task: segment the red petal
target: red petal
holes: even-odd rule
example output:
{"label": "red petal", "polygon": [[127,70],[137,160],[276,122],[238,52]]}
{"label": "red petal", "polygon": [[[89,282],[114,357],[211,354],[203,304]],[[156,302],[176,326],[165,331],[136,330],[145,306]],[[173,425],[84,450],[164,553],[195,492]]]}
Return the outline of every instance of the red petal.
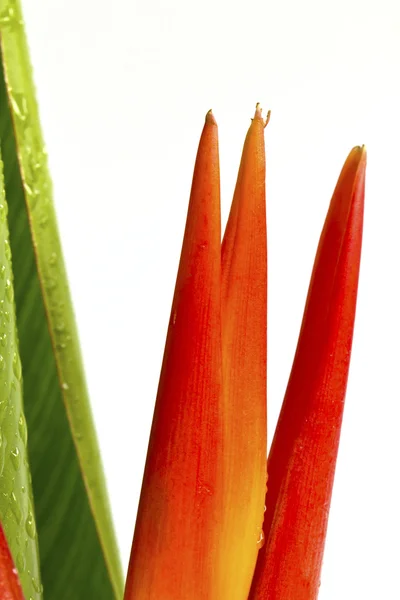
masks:
{"label": "red petal", "polygon": [[23,600],[23,595],[16,568],[15,567],[13,561],[2,526],[0,524],[0,596],[1,600]]}
{"label": "red petal", "polygon": [[125,599],[168,600],[221,600],[215,585],[216,552],[220,535],[219,525],[222,513],[222,417],[221,290],[220,205],[219,169],[217,127],[213,115],[208,113],[197,156],[187,220],[151,434],[125,594]]}
{"label": "red petal", "polygon": [[232,206],[222,246],[222,287],[223,377],[225,408],[225,448],[224,457],[226,473],[225,521],[224,542],[225,540],[223,598],[242,600],[248,596],[258,552],[263,540],[262,526],[266,485],[266,340],[267,274],[264,123],[258,106],[255,116],[246,137]]}
{"label": "red petal", "polygon": [[265,548],[260,552],[249,600],[289,600],[314,600],[318,594],[320,574],[342,418],[352,342],[361,251],[366,157],[364,148],[354,148],[346,160],[332,199],[318,248],[297,349],[285,398],[268,461],[269,481],[264,529],[266,540]]}

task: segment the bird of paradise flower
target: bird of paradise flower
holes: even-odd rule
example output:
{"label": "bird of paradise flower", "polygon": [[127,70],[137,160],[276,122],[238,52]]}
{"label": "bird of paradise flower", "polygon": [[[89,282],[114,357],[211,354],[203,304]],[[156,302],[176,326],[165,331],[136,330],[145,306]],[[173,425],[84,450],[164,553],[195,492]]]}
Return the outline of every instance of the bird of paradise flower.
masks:
{"label": "bird of paradise flower", "polygon": [[312,600],[317,597],[348,373],[354,324],[361,250],[366,159],[365,147],[355,147],[347,158],[334,191],[320,239],[292,370],[268,459],[268,491],[266,454],[267,260],[264,129],[267,123],[258,104],[246,138],[230,214],[221,246],[219,162],[217,125],[211,110],[207,115],[197,154],[183,245],[174,295],[125,592],[125,600]]}

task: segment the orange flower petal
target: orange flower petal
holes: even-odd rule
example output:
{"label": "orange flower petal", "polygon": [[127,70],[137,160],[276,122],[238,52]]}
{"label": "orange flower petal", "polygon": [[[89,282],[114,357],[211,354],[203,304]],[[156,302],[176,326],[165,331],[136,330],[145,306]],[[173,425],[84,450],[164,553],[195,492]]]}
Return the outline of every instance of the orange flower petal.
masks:
{"label": "orange flower petal", "polygon": [[226,467],[224,553],[222,557],[224,572],[223,598],[242,600],[248,596],[258,552],[263,540],[262,526],[266,485],[266,339],[267,273],[265,179],[264,122],[258,105],[256,113],[246,137],[232,206],[222,246],[222,308],[223,376],[225,411],[225,446],[224,459]]}
{"label": "orange flower petal", "polygon": [[124,600],[191,600],[221,600],[215,585],[215,567],[222,508],[222,478],[219,472],[222,462],[222,414],[221,290],[220,207],[218,140],[216,121],[210,112],[207,116],[198,151],[185,232],[151,434]]}
{"label": "orange flower petal", "polygon": [[16,568],[15,567],[13,561],[2,526],[0,524],[0,596],[1,600],[23,600],[23,595]]}
{"label": "orange flower petal", "polygon": [[338,447],[351,350],[357,293],[362,235],[366,154],[364,148],[354,148],[347,159],[334,192],[321,237],[314,266],[297,349],[285,398],[268,460],[269,481],[264,528],[266,543],[259,556],[249,600],[285,600],[291,598],[298,600],[312,600],[317,597],[330,502]]}

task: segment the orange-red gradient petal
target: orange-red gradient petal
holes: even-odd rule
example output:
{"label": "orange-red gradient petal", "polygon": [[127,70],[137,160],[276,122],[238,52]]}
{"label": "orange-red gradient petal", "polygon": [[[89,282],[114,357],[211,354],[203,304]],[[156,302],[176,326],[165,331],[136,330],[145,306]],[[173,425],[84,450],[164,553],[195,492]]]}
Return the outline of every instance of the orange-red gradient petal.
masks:
{"label": "orange-red gradient petal", "polygon": [[211,112],[207,115],[197,155],[188,214],[152,428],[125,593],[125,600],[221,600],[215,581],[216,555],[220,537],[220,524],[222,517],[222,478],[219,471],[222,464],[222,363],[221,340],[221,268],[220,193],[217,125]]}
{"label": "orange-red gradient petal", "polygon": [[266,542],[259,555],[249,600],[285,600],[291,598],[298,600],[315,600],[318,594],[320,574],[343,411],[352,342],[361,252],[366,154],[364,149],[357,147],[351,151],[345,163],[333,195],[319,244],[313,271],[298,344],[285,398],[268,460],[269,480],[264,527]]}
{"label": "orange-red gradient petal", "polygon": [[246,137],[232,206],[222,246],[222,324],[223,376],[225,411],[224,429],[225,447],[224,458],[226,471],[224,521],[224,554],[220,558],[223,564],[224,593],[220,598],[232,600],[245,600],[248,595],[259,549],[263,542],[262,527],[266,486],[266,352],[267,270],[264,133],[265,123],[257,105],[256,113]]}
{"label": "orange-red gradient petal", "polygon": [[24,600],[22,590],[17,573],[4,533],[2,526],[0,524],[0,596],[1,600]]}

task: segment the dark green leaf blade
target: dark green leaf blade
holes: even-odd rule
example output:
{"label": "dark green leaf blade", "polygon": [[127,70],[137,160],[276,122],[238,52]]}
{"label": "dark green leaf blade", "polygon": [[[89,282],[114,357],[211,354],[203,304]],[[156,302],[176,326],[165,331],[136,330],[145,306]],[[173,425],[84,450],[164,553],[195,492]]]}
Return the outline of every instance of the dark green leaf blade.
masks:
{"label": "dark green leaf blade", "polygon": [[96,436],[92,420],[75,323],[52,200],[51,184],[40,127],[19,3],[15,0],[3,0],[0,16],[1,49],[3,70],[0,74],[0,136],[5,166],[5,185],[9,203],[10,239],[14,257],[15,295],[21,357],[25,390],[24,394],[41,560],[41,570],[47,599],[121,598],[123,586],[117,546],[113,529]]}

